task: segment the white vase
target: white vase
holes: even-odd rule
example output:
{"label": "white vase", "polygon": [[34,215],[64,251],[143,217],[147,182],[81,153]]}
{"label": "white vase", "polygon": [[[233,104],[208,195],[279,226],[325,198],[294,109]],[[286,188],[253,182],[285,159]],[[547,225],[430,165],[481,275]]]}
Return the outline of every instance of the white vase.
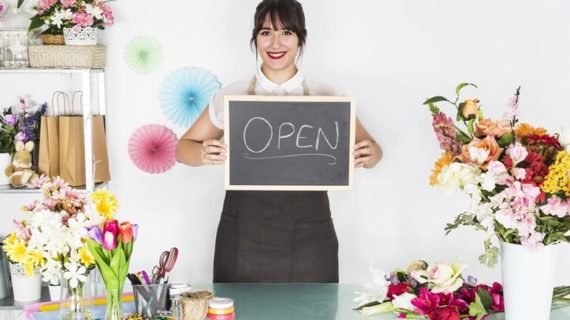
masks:
{"label": "white vase", "polygon": [[0,185],[8,185],[9,183],[9,177],[5,175],[5,170],[7,166],[11,163],[11,155],[8,153],[0,153]]}
{"label": "white vase", "polygon": [[77,31],[72,28],[63,28],[63,30],[65,45],[97,45],[97,29],[92,27],[83,27]]}
{"label": "white vase", "polygon": [[505,305],[505,320],[512,320],[530,319],[535,320],[549,320],[552,300],[557,251],[559,247],[558,245],[552,245],[536,249],[530,249],[521,245],[505,243],[501,242],[502,274],[504,299]]}
{"label": "white vase", "polygon": [[38,269],[32,276],[26,274],[23,267],[19,264],[10,264],[10,269],[12,281],[14,300],[20,302],[27,302],[39,300],[41,297],[41,277]]}
{"label": "white vase", "polygon": [[62,292],[62,286],[60,285],[55,285],[49,284],[48,289],[49,287],[50,300],[53,301],[59,301],[62,299],[63,299],[67,298],[67,294],[64,292]]}

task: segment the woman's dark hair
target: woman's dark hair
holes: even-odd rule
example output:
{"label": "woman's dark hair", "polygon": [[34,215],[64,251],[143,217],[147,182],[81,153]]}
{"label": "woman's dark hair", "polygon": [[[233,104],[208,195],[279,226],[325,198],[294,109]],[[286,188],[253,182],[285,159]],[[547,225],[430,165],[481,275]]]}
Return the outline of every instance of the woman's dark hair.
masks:
{"label": "woman's dark hair", "polygon": [[299,46],[302,50],[305,44],[307,33],[305,26],[305,18],[302,6],[297,0],[264,0],[258,4],[254,17],[254,27],[252,32],[252,36],[249,44],[257,49],[256,37],[257,35],[263,27],[266,16],[269,16],[273,27],[276,28],[280,26],[295,33],[297,35],[299,42]]}

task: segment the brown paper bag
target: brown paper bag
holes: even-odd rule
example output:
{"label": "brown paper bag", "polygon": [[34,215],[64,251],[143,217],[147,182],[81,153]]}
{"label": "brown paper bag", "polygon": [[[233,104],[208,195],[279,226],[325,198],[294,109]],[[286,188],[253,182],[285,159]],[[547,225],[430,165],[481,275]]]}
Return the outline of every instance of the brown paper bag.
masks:
{"label": "brown paper bag", "polygon": [[[40,174],[44,174],[50,177],[55,177],[59,175],[59,122],[56,113],[63,113],[69,102],[66,94],[60,91],[56,91],[52,96],[52,104],[46,113],[46,115],[41,117],[40,124],[40,134],[39,151],[38,170]],[[49,114],[51,109],[51,117]]]}
{"label": "brown paper bag", "polygon": [[[80,115],[66,115],[59,117],[59,156],[60,176],[72,186],[80,186],[86,184],[85,171],[84,135],[83,124],[83,117]],[[93,115],[92,120],[93,167],[94,173],[94,179],[96,183],[102,182],[110,180],[110,175],[107,151],[105,130],[104,123],[104,116],[98,115]]]}

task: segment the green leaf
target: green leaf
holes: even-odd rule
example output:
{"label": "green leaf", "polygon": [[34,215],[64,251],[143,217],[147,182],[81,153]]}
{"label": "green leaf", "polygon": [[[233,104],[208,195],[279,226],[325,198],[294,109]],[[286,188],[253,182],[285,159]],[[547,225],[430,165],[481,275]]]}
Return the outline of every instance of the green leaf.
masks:
{"label": "green leaf", "polygon": [[44,21],[38,16],[35,16],[30,19],[31,20],[30,24],[28,28],[28,32],[29,32],[40,27],[44,25]]}
{"label": "green leaf", "polygon": [[476,119],[474,118],[473,118],[469,120],[466,125],[468,131],[471,136],[474,136],[475,134],[474,127],[474,123]]}
{"label": "green leaf", "polygon": [[461,83],[458,85],[457,86],[455,90],[455,91],[458,96],[460,92],[464,87],[468,86],[471,86],[477,88],[478,88],[475,84],[469,83]]}
{"label": "green leaf", "polygon": [[442,96],[436,96],[429,98],[423,102],[423,105],[428,105],[434,103],[443,101],[450,102],[448,99]]}
{"label": "green leaf", "polygon": [[98,267],[104,280],[105,284],[108,288],[118,288],[119,285],[116,273],[112,270],[99,253],[100,251],[104,251],[106,250],[97,250],[97,246],[100,249],[101,245],[91,239],[87,239],[87,246],[90,251],[94,257],[96,261]]}
{"label": "green leaf", "polygon": [[489,310],[492,306],[493,303],[491,295],[485,290],[481,288],[477,289],[477,296],[480,297],[480,300],[485,310]]}
{"label": "green leaf", "polygon": [[357,307],[357,308],[352,309],[354,310],[360,310],[366,307],[369,307],[381,304],[377,301],[373,301],[368,303]]}
{"label": "green leaf", "polygon": [[473,317],[477,317],[477,319],[480,319],[487,314],[487,313],[478,295],[476,295],[475,300],[475,301],[470,304],[469,307],[469,315]]}
{"label": "green leaf", "polygon": [[17,5],[18,10],[22,5],[24,1],[25,0],[18,0]]}
{"label": "green leaf", "polygon": [[515,139],[514,133],[515,132],[511,131],[501,136],[497,141],[497,142],[499,146],[504,148],[508,146],[513,143]]}
{"label": "green leaf", "polygon": [[457,129],[458,134],[457,138],[461,144],[467,144],[471,142],[472,141],[472,137],[471,137],[456,126],[455,127],[456,131]]}

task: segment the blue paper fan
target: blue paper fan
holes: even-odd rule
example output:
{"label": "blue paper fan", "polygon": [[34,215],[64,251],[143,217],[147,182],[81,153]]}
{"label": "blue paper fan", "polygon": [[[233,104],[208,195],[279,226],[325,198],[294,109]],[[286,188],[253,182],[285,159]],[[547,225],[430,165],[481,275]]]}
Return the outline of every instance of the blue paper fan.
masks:
{"label": "blue paper fan", "polygon": [[176,124],[186,128],[191,126],[203,111],[209,102],[212,96],[220,89],[221,85],[217,80],[215,76],[203,69],[194,67],[188,67],[179,69],[169,74],[163,82],[160,89],[160,106],[167,117]]}

